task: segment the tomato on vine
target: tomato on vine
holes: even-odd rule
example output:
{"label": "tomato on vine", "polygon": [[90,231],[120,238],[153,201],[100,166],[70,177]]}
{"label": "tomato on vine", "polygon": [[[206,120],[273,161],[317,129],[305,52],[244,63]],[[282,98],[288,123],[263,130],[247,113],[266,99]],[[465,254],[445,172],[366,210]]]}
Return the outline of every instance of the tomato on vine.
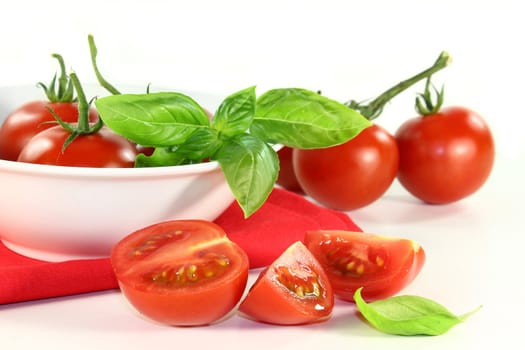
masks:
{"label": "tomato on vine", "polygon": [[48,128],[32,137],[22,149],[17,159],[20,162],[65,166],[90,167],[133,167],[137,153],[136,145],[108,128],[104,127],[102,119],[98,119],[96,123],[90,123],[88,114],[91,107],[86,98],[79,81],[75,73],[71,73],[70,78],[77,92],[78,98],[78,123],[69,123],[63,120],[53,109],[49,109],[50,114],[55,118],[59,125]]}
{"label": "tomato on vine", "polygon": [[[0,129],[0,159],[16,161],[22,149],[31,138],[43,130],[56,126],[56,122],[53,114],[48,110],[52,109],[64,122],[77,122],[78,118],[78,104],[77,104],[72,83],[66,73],[63,58],[57,54],[51,55],[58,60],[61,72],[59,78],[55,75],[48,86],[42,83],[37,84],[45,91],[47,99],[31,101],[24,104],[9,114],[4,121]],[[89,108],[89,122],[95,122],[98,118],[98,114],[94,108]]]}
{"label": "tomato on vine", "polygon": [[408,120],[400,126],[395,135],[398,144],[400,155],[400,164],[398,174],[398,180],[411,194],[427,203],[442,204],[453,202],[469,196],[478,190],[487,180],[491,172],[495,156],[495,145],[489,126],[479,114],[467,108],[458,106],[442,108],[443,100],[443,88],[440,92],[433,88],[437,96],[436,102],[432,102],[430,77],[426,85],[425,92],[416,99],[416,109],[420,116]]}
{"label": "tomato on vine", "polygon": [[[321,204],[330,208],[342,210],[353,210],[368,205],[382,196],[391,185],[397,174],[399,159],[398,149],[394,136],[377,124],[373,124],[345,143],[324,149],[294,149],[292,159],[294,172],[301,189],[308,195]],[[412,77],[392,87],[367,104],[362,104],[353,100],[346,103],[348,107],[360,112],[367,120],[373,120],[381,114],[384,107],[391,99],[417,82],[432,75],[446,66],[449,61],[449,55],[444,51],[431,67]]]}

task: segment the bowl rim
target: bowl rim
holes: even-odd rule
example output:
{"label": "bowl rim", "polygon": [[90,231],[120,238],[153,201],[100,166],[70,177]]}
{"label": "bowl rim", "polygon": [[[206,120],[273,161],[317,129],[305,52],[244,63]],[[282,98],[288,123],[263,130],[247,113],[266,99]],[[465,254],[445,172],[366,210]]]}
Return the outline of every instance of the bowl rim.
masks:
{"label": "bowl rim", "polygon": [[117,177],[135,178],[168,176],[194,174],[211,172],[220,169],[220,164],[216,161],[212,161],[200,163],[159,167],[121,168],[76,167],[27,163],[0,159],[0,172],[8,172],[22,174],[64,177],[89,177],[94,178]]}

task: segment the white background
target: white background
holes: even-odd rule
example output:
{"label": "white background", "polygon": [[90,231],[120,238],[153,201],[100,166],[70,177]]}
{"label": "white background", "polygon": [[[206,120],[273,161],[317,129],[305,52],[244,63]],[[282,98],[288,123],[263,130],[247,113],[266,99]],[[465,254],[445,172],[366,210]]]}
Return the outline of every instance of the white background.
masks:
{"label": "white background", "polygon": [[[435,76],[436,85],[445,84],[447,105],[461,105],[472,108],[483,115],[493,130],[497,149],[495,168],[488,182],[478,193],[460,202],[444,206],[426,206],[413,199],[396,182],[385,196],[376,203],[349,214],[365,231],[415,238],[427,250],[427,263],[420,276],[405,292],[433,298],[459,314],[483,304],[483,308],[469,320],[442,336],[408,338],[382,335],[356,318],[350,305],[339,303],[333,319],[323,324],[301,327],[264,326],[236,317],[211,327],[182,329],[157,326],[137,317],[115,291],[59,299],[0,306],[0,345],[7,349],[34,349],[129,348],[191,346],[195,348],[288,348],[317,349],[327,346],[340,348],[470,349],[485,345],[513,344],[520,349],[524,301],[522,249],[525,243],[522,206],[525,147],[523,132],[524,33],[523,14],[517,0],[364,1],[336,0],[310,1],[273,0],[259,1],[212,0],[180,1],[153,0],[101,1],[38,1],[18,0],[0,2],[0,85],[48,82],[57,67],[52,52],[62,53],[69,69],[75,70],[83,82],[93,82],[87,39],[89,33],[94,35],[99,51],[99,65],[106,78],[115,84],[151,84],[189,90],[202,90],[226,94],[255,84],[260,92],[270,88],[295,86],[324,91],[324,95],[340,100],[372,98],[387,88],[431,65],[443,49],[453,56],[453,64]],[[413,99],[421,86],[411,89],[389,104],[377,122],[394,132],[401,122],[415,115]]]}

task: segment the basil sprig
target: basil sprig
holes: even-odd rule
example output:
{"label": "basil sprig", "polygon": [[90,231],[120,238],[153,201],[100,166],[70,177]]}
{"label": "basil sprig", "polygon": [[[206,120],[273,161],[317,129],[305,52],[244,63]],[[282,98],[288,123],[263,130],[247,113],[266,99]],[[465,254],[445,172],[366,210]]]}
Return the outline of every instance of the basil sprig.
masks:
{"label": "basil sprig", "polygon": [[397,335],[439,335],[443,334],[456,325],[462,322],[471,315],[480,309],[478,308],[466,314],[458,316],[452,313],[443,306],[429,299],[418,296],[408,295],[396,296],[385,299],[367,303],[363,299],[361,295],[361,287],[354,293],[354,299],[360,312],[367,321],[377,329],[385,333]]}
{"label": "basil sprig", "polygon": [[190,97],[178,92],[164,92],[141,94],[121,94],[99,98],[95,103],[102,120],[112,130],[138,144],[156,148],[151,156],[139,155],[135,163],[136,167],[155,166],[168,166],[193,163],[208,159],[218,161],[230,187],[245,216],[250,216],[264,203],[273,188],[279,172],[279,160],[271,144],[280,144],[297,148],[316,148],[329,147],[346,142],[370,125],[369,121],[357,112],[341,103],[309,90],[294,88],[272,89],[257,98],[254,87],[249,87],[225,98],[216,111],[211,122],[202,107]]}

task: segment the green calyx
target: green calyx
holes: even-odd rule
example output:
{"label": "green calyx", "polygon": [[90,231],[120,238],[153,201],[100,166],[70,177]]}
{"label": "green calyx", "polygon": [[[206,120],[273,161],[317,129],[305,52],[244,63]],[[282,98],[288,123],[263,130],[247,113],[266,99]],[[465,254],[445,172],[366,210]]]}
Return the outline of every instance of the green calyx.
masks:
{"label": "green calyx", "polygon": [[[421,115],[426,116],[434,114],[438,112],[441,108],[443,104],[444,100],[444,86],[439,91],[431,82],[431,77],[428,77],[425,85],[425,89],[423,93],[418,94],[415,101],[415,107],[417,112]],[[435,96],[435,101],[433,96],[433,92]]]}
{"label": "green calyx", "polygon": [[48,107],[49,112],[53,115],[59,125],[60,125],[70,133],[70,135],[63,144],[62,151],[64,151],[70,143],[74,141],[75,138],[81,135],[93,134],[99,131],[103,125],[103,121],[99,118],[97,122],[93,124],[89,124],[89,111],[92,101],[87,101],[85,94],[76,73],[72,72],[69,78],[78,96],[78,123],[74,124],[63,121],[57,113],[53,109]]}
{"label": "green calyx", "polygon": [[51,81],[48,86],[40,82],[36,84],[42,88],[43,88],[48,100],[53,103],[60,102],[75,102],[74,89],[73,84],[70,78],[66,73],[64,61],[61,55],[55,53],[51,56],[58,60],[60,68],[60,75],[57,81],[57,74],[54,75]]}

